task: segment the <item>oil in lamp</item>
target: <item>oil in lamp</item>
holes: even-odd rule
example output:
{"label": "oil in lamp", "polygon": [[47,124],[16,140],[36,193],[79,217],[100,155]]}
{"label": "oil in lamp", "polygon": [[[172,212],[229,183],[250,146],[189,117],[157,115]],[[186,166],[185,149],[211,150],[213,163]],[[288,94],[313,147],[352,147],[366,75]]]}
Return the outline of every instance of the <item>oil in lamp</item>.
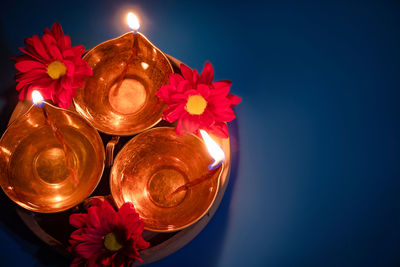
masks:
{"label": "oil in lamp", "polygon": [[87,78],[85,85],[77,91],[77,95],[74,99],[75,107],[78,112],[92,123],[95,128],[104,133],[116,136],[134,135],[157,124],[161,119],[164,106],[154,94],[163,85],[167,83],[169,75],[173,72],[172,66],[166,56],[143,35],[137,31],[140,25],[138,19],[133,13],[129,13],[127,17],[128,24],[133,31],[125,34],[115,39],[109,40],[98,45],[89,51],[84,57],[93,70],[93,76]]}
{"label": "oil in lamp", "polygon": [[102,141],[97,131],[83,118],[71,111],[58,108],[44,101],[38,91],[32,91],[33,104],[26,112],[10,124],[0,140],[0,185],[9,198],[24,208],[37,212],[48,213],[64,211],[78,204],[91,194],[97,185],[103,172],[105,155]]}
{"label": "oil in lamp", "polygon": [[133,203],[137,211],[144,222],[146,230],[158,232],[170,232],[185,228],[199,220],[210,208],[217,194],[223,169],[224,153],[220,147],[205,133],[206,137],[203,141],[193,134],[178,135],[173,127],[161,127],[148,130],[136,136],[129,141],[118,154],[111,170],[110,179],[111,192],[115,202],[119,207],[125,202],[129,201]]}

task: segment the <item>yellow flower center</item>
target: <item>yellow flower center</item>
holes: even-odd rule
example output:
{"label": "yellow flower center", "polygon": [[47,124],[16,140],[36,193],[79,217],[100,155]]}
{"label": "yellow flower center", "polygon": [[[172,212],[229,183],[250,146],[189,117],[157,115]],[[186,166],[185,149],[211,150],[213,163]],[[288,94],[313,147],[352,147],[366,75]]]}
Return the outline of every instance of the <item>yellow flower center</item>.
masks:
{"label": "yellow flower center", "polygon": [[60,61],[56,60],[52,62],[47,66],[47,72],[49,76],[53,79],[58,79],[66,74],[67,69],[64,63]]}
{"label": "yellow flower center", "polygon": [[117,251],[123,247],[123,245],[122,245],[118,242],[117,237],[113,232],[111,232],[107,234],[104,239],[104,245],[108,250],[113,251]]}
{"label": "yellow flower center", "polygon": [[190,95],[187,101],[185,108],[188,113],[192,115],[202,115],[205,110],[207,106],[207,101],[200,95]]}

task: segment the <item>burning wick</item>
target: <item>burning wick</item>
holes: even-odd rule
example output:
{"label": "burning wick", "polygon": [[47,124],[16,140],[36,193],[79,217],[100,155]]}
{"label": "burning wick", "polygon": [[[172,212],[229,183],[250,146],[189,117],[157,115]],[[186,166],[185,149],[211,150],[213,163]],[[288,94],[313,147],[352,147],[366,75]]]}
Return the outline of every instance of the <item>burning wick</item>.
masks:
{"label": "burning wick", "polygon": [[126,18],[128,26],[132,29],[134,34],[136,34],[140,27],[140,23],[138,18],[134,13],[130,12],[127,14],[127,18]]}
{"label": "burning wick", "polygon": [[32,93],[32,97],[33,105],[38,107],[43,108],[45,105],[44,99],[39,91],[35,90],[33,90]]}
{"label": "burning wick", "polygon": [[201,134],[203,139],[210,154],[214,161],[213,163],[208,166],[209,170],[212,170],[218,167],[225,161],[225,154],[221,147],[210,137],[206,131],[202,130],[200,130],[200,134]]}
{"label": "burning wick", "polygon": [[209,172],[199,178],[193,180],[179,187],[171,193],[166,196],[166,200],[170,200],[174,195],[182,191],[187,190],[211,178],[219,171],[218,179],[219,179],[224,168],[225,154],[221,147],[210,137],[206,131],[200,129],[200,134],[201,134],[207,148],[207,149],[214,161],[208,166]]}
{"label": "burning wick", "polygon": [[127,62],[120,76],[113,94],[115,95],[113,96],[117,96],[123,80],[126,75],[129,66],[137,55],[138,51],[138,41],[137,34],[140,27],[140,23],[137,17],[137,16],[133,14],[135,13],[129,12],[127,16],[127,23],[128,25],[132,30],[134,37],[132,49],[132,53]]}
{"label": "burning wick", "polygon": [[43,113],[45,120],[46,124],[50,126],[54,135],[62,146],[64,153],[66,166],[71,176],[73,184],[76,186],[78,183],[78,177],[77,170],[74,166],[72,161],[72,157],[69,157],[70,154],[74,154],[72,150],[65,139],[62,133],[55,123],[48,114],[44,99],[39,91],[33,89],[32,93],[32,97],[33,105],[37,107],[40,107]]}

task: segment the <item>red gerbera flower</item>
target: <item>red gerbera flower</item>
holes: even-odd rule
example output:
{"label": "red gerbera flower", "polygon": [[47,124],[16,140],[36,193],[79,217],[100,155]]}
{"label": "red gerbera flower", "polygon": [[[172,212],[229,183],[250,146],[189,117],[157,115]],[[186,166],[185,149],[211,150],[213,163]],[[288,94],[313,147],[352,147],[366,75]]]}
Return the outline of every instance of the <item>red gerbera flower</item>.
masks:
{"label": "red gerbera flower", "polygon": [[117,213],[107,200],[103,201],[97,199],[93,199],[87,214],[74,214],[70,216],[70,224],[78,229],[71,234],[69,241],[71,245],[69,250],[77,256],[74,260],[71,266],[80,266],[84,264],[89,267],[94,266],[129,266],[136,260],[141,260],[138,250],[149,248],[149,243],[145,241],[141,235],[143,231],[144,227],[143,223],[136,212],[132,203],[124,203]]}
{"label": "red gerbera flower", "polygon": [[183,134],[187,132],[199,135],[199,130],[203,129],[210,133],[220,137],[227,138],[229,134],[227,129],[226,122],[233,120],[235,116],[232,108],[240,102],[241,98],[235,95],[229,94],[231,83],[230,81],[221,81],[213,82],[214,71],[212,65],[207,61],[200,76],[196,70],[192,70],[184,64],[180,66],[182,75],[174,73],[169,76],[170,83],[161,87],[155,94],[169,106],[163,111],[163,119],[172,122],[177,121],[177,125],[176,130],[178,134]]}
{"label": "red gerbera flower", "polygon": [[72,102],[72,98],[76,95],[76,90],[83,86],[85,77],[92,75],[92,70],[86,61],[81,58],[85,48],[81,45],[72,47],[69,35],[64,35],[60,24],[55,22],[50,30],[46,28],[41,39],[36,35],[25,39],[25,44],[26,48],[20,47],[19,49],[25,54],[15,58],[15,68],[19,71],[16,76],[16,80],[18,84],[16,88],[20,92],[19,96],[20,100],[31,97],[32,90],[39,90],[45,99],[51,99],[57,105],[63,108],[68,108]]}

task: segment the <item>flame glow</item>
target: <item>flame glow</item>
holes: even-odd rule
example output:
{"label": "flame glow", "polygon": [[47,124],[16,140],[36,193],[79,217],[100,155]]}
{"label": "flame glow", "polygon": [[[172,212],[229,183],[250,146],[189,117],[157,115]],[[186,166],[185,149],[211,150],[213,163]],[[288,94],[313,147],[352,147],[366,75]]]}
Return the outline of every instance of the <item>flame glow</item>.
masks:
{"label": "flame glow", "polygon": [[221,147],[212,139],[206,131],[202,130],[200,130],[200,134],[201,134],[209,153],[214,160],[214,162],[213,163],[209,165],[209,169],[212,170],[219,166],[224,162],[225,158],[225,154]]}
{"label": "flame glow", "polygon": [[140,23],[138,18],[134,13],[130,12],[129,11],[126,18],[128,26],[134,31],[136,32],[138,31],[140,27]]}
{"label": "flame glow", "polygon": [[33,90],[32,93],[32,100],[34,105],[37,106],[42,106],[42,105],[44,101],[44,99],[40,92],[36,90]]}

